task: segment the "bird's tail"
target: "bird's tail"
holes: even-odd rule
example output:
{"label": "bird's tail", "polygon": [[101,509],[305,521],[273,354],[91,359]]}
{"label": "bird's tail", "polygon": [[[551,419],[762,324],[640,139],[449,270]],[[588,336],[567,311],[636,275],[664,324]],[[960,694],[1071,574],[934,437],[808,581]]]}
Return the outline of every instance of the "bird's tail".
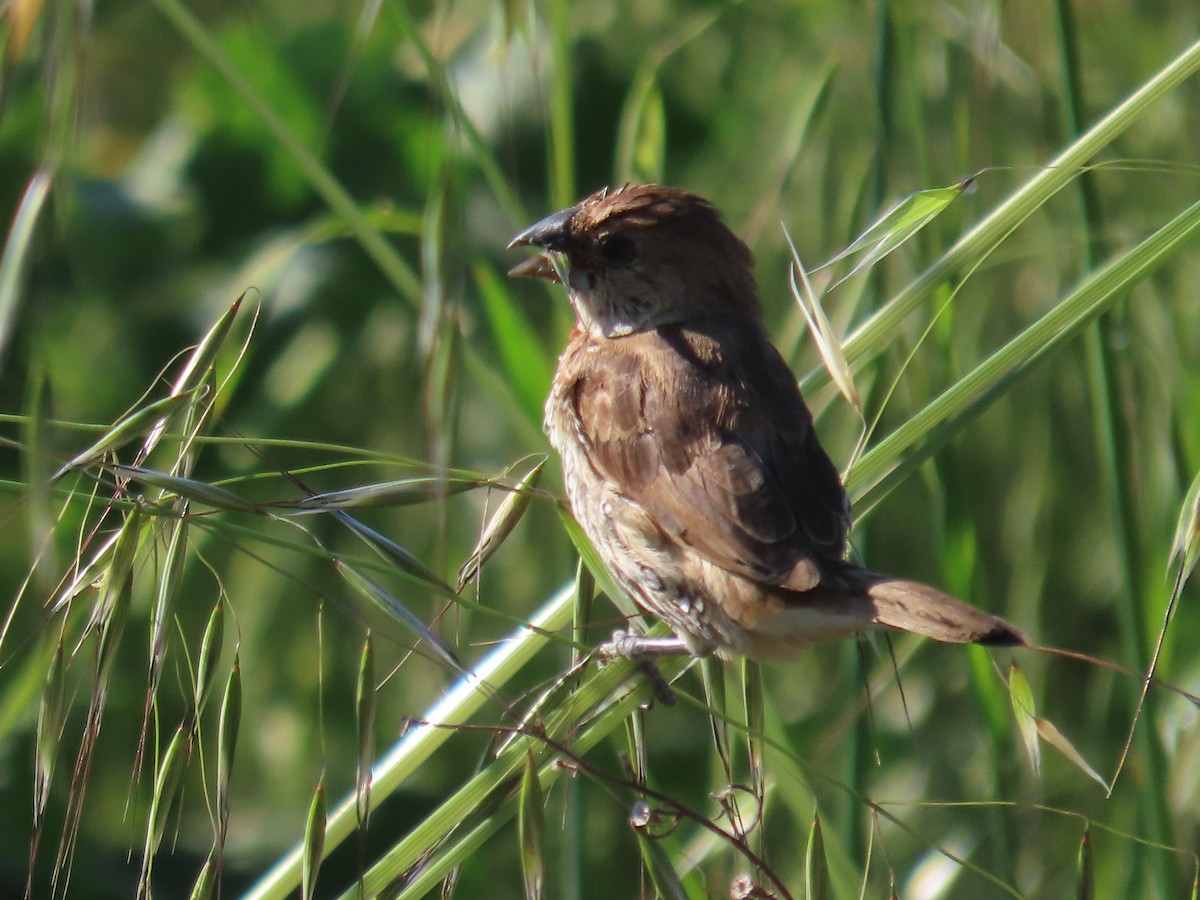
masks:
{"label": "bird's tail", "polygon": [[1003,620],[978,610],[951,596],[925,584],[864,571],[854,572],[855,586],[865,591],[871,602],[877,624],[949,643],[977,643],[998,646],[1019,646],[1028,643],[1023,635]]}

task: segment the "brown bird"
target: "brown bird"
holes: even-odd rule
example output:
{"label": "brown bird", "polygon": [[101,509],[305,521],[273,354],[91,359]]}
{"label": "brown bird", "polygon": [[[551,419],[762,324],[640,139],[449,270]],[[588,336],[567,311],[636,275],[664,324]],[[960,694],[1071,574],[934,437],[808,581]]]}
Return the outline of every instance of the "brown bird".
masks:
{"label": "brown bird", "polygon": [[643,608],[667,621],[677,636],[656,640],[619,632],[607,652],[643,659],[669,653],[774,659],[791,658],[806,647],[875,627],[893,628],[952,643],[1023,644],[1024,638],[1009,625],[927,585],[868,571],[844,560],[851,513],[837,470],[821,446],[795,378],[763,329],[749,248],[731,232],[709,201],[677,188],[643,185],[601,191],[531,226],[510,243],[549,251],[515,267],[509,275],[565,280],[577,324],[559,361],[543,425],[560,456],[572,511],[620,586]]}

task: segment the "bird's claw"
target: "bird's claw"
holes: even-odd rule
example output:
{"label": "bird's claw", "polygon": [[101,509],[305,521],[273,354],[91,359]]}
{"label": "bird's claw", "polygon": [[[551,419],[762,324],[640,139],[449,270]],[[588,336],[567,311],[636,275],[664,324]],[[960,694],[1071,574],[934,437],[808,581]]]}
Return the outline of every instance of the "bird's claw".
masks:
{"label": "bird's claw", "polygon": [[632,631],[622,630],[617,630],[612,633],[610,640],[598,646],[596,650],[598,659],[602,664],[617,659],[626,659],[636,662],[650,658],[650,654],[646,652],[642,645],[644,639]]}
{"label": "bird's claw", "polygon": [[677,701],[676,694],[655,663],[654,658],[662,654],[661,649],[653,641],[630,631],[616,630],[612,635],[610,640],[597,647],[596,654],[601,665],[618,658],[629,659],[650,683],[655,699],[667,706],[674,706]]}

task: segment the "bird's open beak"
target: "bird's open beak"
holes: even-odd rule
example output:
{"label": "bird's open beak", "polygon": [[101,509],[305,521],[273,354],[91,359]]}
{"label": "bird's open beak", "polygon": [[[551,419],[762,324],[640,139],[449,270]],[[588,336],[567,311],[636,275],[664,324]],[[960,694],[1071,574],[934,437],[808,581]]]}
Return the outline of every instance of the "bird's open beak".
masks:
{"label": "bird's open beak", "polygon": [[[508,249],[526,246],[540,247],[552,252],[563,250],[570,235],[568,223],[578,208],[573,206],[555,213],[539,221],[516,236],[508,245]],[[526,277],[541,278],[554,282],[561,281],[548,254],[543,253],[529,259],[513,267],[507,274],[511,277]]]}
{"label": "bird's open beak", "polygon": [[569,235],[568,223],[579,207],[573,206],[546,217],[519,234],[508,244],[508,250],[523,246],[535,246],[553,250],[562,249]]}
{"label": "bird's open beak", "polygon": [[546,254],[541,253],[520,263],[508,270],[508,276],[515,278],[525,277],[532,278],[541,278],[553,282],[559,282],[560,280],[551,260]]}

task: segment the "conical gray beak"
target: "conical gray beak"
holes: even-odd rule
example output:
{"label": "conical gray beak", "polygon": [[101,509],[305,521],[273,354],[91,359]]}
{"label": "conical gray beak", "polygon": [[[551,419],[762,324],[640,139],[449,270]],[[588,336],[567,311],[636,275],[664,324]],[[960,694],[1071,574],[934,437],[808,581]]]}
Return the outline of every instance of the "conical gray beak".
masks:
{"label": "conical gray beak", "polygon": [[562,250],[570,235],[567,225],[578,208],[573,206],[550,215],[531,226],[516,236],[509,244],[508,250],[523,246],[537,246],[552,250]]}

